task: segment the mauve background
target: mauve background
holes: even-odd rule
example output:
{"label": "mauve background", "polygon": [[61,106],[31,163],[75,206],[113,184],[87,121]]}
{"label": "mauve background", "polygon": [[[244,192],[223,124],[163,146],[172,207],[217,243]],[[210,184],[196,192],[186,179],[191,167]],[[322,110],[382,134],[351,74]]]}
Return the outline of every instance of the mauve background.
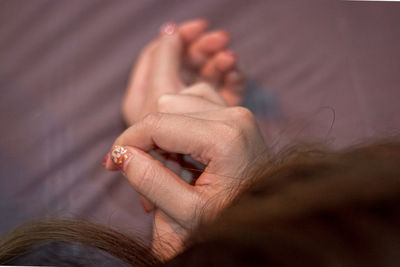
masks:
{"label": "mauve background", "polygon": [[120,104],[131,66],[143,46],[157,35],[159,26],[166,21],[181,22],[192,18],[203,17],[209,20],[214,29],[227,29],[232,35],[232,47],[238,54],[241,66],[251,80],[249,97],[246,103],[258,114],[269,144],[278,147],[297,140],[311,139],[340,148],[361,139],[396,134],[400,126],[399,106],[400,92],[400,4],[394,3],[327,1],[235,1],[229,0],[175,1],[165,0],[127,1],[38,0],[32,1],[0,0],[0,235],[27,220],[44,216],[64,216],[84,218],[114,226],[132,233],[149,234],[152,216],[144,213],[139,204],[137,195],[121,175],[104,171],[101,167],[103,157],[116,136],[125,128],[120,113]]}

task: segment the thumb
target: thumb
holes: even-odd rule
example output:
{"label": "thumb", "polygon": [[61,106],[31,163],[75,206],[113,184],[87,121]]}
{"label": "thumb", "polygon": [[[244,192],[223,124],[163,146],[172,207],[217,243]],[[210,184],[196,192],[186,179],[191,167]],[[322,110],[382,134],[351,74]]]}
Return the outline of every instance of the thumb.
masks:
{"label": "thumb", "polygon": [[110,161],[120,169],[136,191],[153,203],[160,209],[176,221],[185,228],[190,227],[193,220],[193,214],[195,210],[194,206],[198,203],[198,196],[192,186],[185,182],[173,172],[163,166],[163,164],[152,157],[148,154],[141,150],[130,146],[120,146],[116,145],[112,147],[110,154]]}
{"label": "thumb", "polygon": [[163,88],[163,90],[170,88],[176,91],[171,91],[171,93],[175,93],[182,85],[180,74],[181,63],[182,57],[183,41],[182,41],[176,25],[172,23],[167,23],[161,27],[161,35],[159,40],[159,44],[156,48],[153,53],[152,62],[152,74],[151,76],[154,81]]}

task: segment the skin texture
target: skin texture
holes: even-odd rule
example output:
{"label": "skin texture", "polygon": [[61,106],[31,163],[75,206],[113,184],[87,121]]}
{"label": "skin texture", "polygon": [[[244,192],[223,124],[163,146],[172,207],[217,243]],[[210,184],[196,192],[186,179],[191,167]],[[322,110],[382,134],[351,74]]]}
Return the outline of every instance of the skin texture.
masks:
{"label": "skin texture", "polygon": [[[121,165],[124,174],[136,191],[142,195],[142,203],[147,211],[155,210],[153,233],[153,249],[161,258],[166,259],[174,255],[180,250],[183,240],[200,220],[208,220],[229,202],[228,196],[233,188],[238,188],[243,181],[244,171],[249,172],[267,149],[252,113],[243,107],[230,107],[240,102],[244,84],[244,80],[236,69],[236,57],[231,51],[221,51],[227,43],[225,34],[218,32],[203,34],[205,28],[199,26],[199,20],[184,24],[171,33],[171,25],[167,25],[168,33],[162,33],[159,38],[148,45],[140,56],[129,85],[123,108],[127,122],[133,124],[113,143],[127,149],[130,157]],[[153,158],[148,152],[155,149],[160,149],[165,152],[189,155],[195,160],[205,165],[205,170],[192,185],[186,183],[175,173]],[[182,76],[182,69],[192,71],[198,80],[209,81],[195,83],[190,86],[185,85]],[[105,169],[117,170],[110,157],[105,163]],[[193,29],[190,38],[182,37],[185,27]]]}
{"label": "skin texture", "polygon": [[[184,76],[193,81],[206,81],[213,84],[225,102],[220,102],[233,106],[241,103],[245,85],[243,75],[236,68],[236,56],[231,50],[224,50],[229,43],[229,34],[225,31],[218,31],[206,32],[208,25],[206,21],[201,19],[197,19],[183,23],[178,26],[168,23],[162,26],[160,36],[151,42],[143,49],[133,70],[122,106],[122,113],[128,126],[151,112],[157,111],[157,101],[160,96],[167,93],[175,94],[186,88],[185,82],[183,80]],[[164,154],[157,156],[170,168],[176,168],[176,173],[180,171],[174,162],[167,159]],[[154,205],[142,197],[141,202],[146,211],[150,212],[154,209]],[[185,107],[191,107],[186,102]]]}
{"label": "skin texture", "polygon": [[[236,69],[236,56],[232,51],[224,50],[229,43],[229,36],[227,32],[219,30],[220,31],[205,32],[208,26],[206,20],[197,19],[183,23],[178,26],[168,23],[162,26],[160,36],[151,42],[143,49],[133,70],[122,106],[122,113],[128,126],[151,112],[157,111],[157,101],[160,96],[167,93],[176,93],[186,88],[183,75],[193,81],[207,81],[213,83],[226,103],[231,106],[236,105],[241,102],[245,86],[243,75]],[[165,164],[179,172],[175,163],[167,159],[164,154],[158,156]],[[150,212],[154,209],[154,205],[142,197],[141,202],[146,211]]]}
{"label": "skin texture", "polygon": [[400,237],[400,188],[399,184],[400,170],[400,142],[396,139],[334,151],[322,149],[318,146],[297,146],[284,150],[270,158],[241,190],[229,206],[220,212],[215,220],[199,225],[185,241],[184,248],[177,256],[162,264],[141,240],[100,225],[74,219],[49,219],[28,223],[19,227],[0,240],[0,264],[6,265],[53,266],[126,266],[121,261],[131,266],[297,266],[399,266],[400,256],[398,252]]}
{"label": "skin texture", "polygon": [[229,42],[229,34],[224,31],[205,32],[208,26],[206,21],[199,19],[183,23],[177,26],[172,34],[167,34],[162,31],[159,37],[148,44],[141,53],[132,72],[122,106],[122,112],[127,125],[131,125],[135,122],[149,113],[156,111],[156,102],[161,95],[168,93],[178,93],[189,85],[183,79],[182,74],[189,77],[190,82],[205,81],[212,83],[220,93],[224,100],[231,106],[240,104],[245,86],[243,75],[237,69],[236,55],[231,50],[225,50]]}

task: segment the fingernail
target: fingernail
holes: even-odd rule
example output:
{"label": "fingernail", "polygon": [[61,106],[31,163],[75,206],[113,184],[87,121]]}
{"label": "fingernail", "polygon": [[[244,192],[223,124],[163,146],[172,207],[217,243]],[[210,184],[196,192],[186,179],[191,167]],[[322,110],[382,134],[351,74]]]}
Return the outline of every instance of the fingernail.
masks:
{"label": "fingernail", "polygon": [[121,146],[117,145],[114,145],[110,153],[113,164],[121,170],[124,171],[125,166],[124,166],[127,161],[132,155],[127,149]]}
{"label": "fingernail", "polygon": [[170,22],[163,24],[161,27],[161,33],[167,35],[171,35],[175,33],[176,32],[176,28],[177,28],[176,24],[171,22]]}
{"label": "fingernail", "polygon": [[102,163],[103,168],[107,167],[106,166],[107,161],[109,157],[109,153],[108,152],[104,158],[103,162]]}

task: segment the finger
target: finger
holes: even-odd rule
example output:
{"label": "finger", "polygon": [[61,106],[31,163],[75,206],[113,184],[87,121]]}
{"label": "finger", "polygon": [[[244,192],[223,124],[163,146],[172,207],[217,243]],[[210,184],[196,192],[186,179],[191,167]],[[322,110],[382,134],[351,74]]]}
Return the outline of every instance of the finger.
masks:
{"label": "finger", "polygon": [[201,70],[201,77],[207,81],[212,83],[217,84],[223,81],[224,75],[235,67],[236,63],[236,55],[231,51],[221,51],[215,55],[208,61],[205,64]]}
{"label": "finger", "polygon": [[134,189],[171,217],[178,221],[182,226],[187,227],[196,202],[198,202],[198,197],[193,187],[189,185],[181,179],[174,173],[165,167],[158,161],[153,158],[148,154],[139,149],[133,147],[127,146],[122,147],[118,146],[113,146],[111,153],[111,160],[119,167]]}
{"label": "finger", "polygon": [[143,49],[130,75],[130,77],[122,104],[122,109],[124,118],[128,123],[130,125],[134,123],[133,118],[125,115],[130,114],[137,114],[137,109],[135,105],[132,105],[132,94],[135,94],[136,98],[136,103],[144,103],[145,94],[137,94],[133,93],[135,92],[134,88],[144,88],[149,76],[151,63],[151,57],[152,53],[156,47],[158,42],[157,41],[153,41]]}
{"label": "finger", "polygon": [[161,36],[159,40],[158,45],[153,52],[151,66],[151,82],[156,84],[158,88],[162,89],[166,93],[170,92],[172,93],[183,86],[180,77],[181,55],[183,46],[182,41],[177,31],[176,25],[169,23],[170,24],[163,25],[161,31]]}
{"label": "finger", "polygon": [[168,113],[181,114],[199,112],[221,109],[223,106],[214,103],[203,98],[189,95],[165,94],[158,99],[157,107],[159,112]]}
{"label": "finger", "polygon": [[198,39],[189,46],[188,51],[187,59],[190,66],[195,68],[199,68],[204,65],[204,64],[208,59],[211,55],[226,48],[229,43],[229,38],[230,40],[229,34],[225,31],[216,31],[209,33],[205,34]]}
{"label": "finger", "polygon": [[224,100],[229,106],[238,106],[242,104],[243,103],[243,99],[246,92],[247,87],[246,85],[246,81],[243,75],[240,71],[236,70],[234,70],[225,75],[224,82],[222,89],[219,92],[221,96]]}
{"label": "finger", "polygon": [[134,146],[142,150],[147,151],[157,147],[171,153],[177,153],[190,155],[194,159],[203,164],[207,165],[214,155],[213,150],[215,148],[224,141],[222,136],[215,136],[215,133],[225,128],[218,128],[225,125],[209,120],[204,120],[175,114],[157,113],[151,113],[144,118],[133,125],[122,133],[115,141],[114,145],[125,145]]}
{"label": "finger", "polygon": [[198,112],[187,113],[181,114],[188,118],[190,118],[207,121],[212,122],[212,121],[220,123],[223,122],[227,123],[228,122],[234,122],[237,126],[241,125],[242,126],[250,124],[255,122],[254,116],[252,115],[251,111],[246,108],[239,106],[235,106],[233,107],[216,109]]}
{"label": "finger", "polygon": [[[203,19],[197,19],[195,20],[189,21],[181,24],[178,30],[180,35],[184,42],[188,43],[193,41],[201,35],[205,31],[208,26],[207,21]],[[143,72],[146,70],[149,63],[151,59],[151,56],[154,50],[158,46],[159,40],[157,39],[149,43],[141,52],[136,65],[138,68],[137,72]]]}
{"label": "finger", "polygon": [[[155,148],[159,148],[167,152],[174,153],[185,154],[190,156],[195,160],[207,166],[211,170],[216,167],[212,163],[213,159],[223,157],[226,149],[226,136],[235,135],[238,128],[225,123],[221,123],[221,121],[235,121],[243,126],[255,124],[255,118],[249,110],[242,107],[232,107],[219,110],[186,114],[182,115],[161,113],[152,113],[136,123],[122,133],[115,141],[113,145],[125,145],[134,146],[144,151],[149,151]],[[115,169],[111,160],[111,154],[104,167],[109,170]],[[225,133],[220,135],[214,133]]]}
{"label": "finger", "polygon": [[179,29],[179,33],[181,37],[185,44],[189,44],[190,43],[197,39],[202,33],[204,33],[208,26],[208,24],[206,20],[202,19],[196,19],[180,24]]}
{"label": "finger", "polygon": [[166,261],[176,255],[176,252],[184,248],[183,241],[188,233],[186,229],[184,229],[171,218],[161,211],[157,211],[154,215],[153,235],[152,240],[152,251],[157,257],[163,261]]}
{"label": "finger", "polygon": [[187,95],[200,97],[212,102],[218,105],[226,106],[225,102],[215,89],[209,84],[207,83],[201,82],[196,84],[195,84],[186,89],[181,91],[179,94],[182,95]]}
{"label": "finger", "polygon": [[[189,43],[193,41],[201,35],[205,31],[208,26],[207,21],[203,19],[195,19],[197,20],[192,20],[181,24],[178,30],[180,35],[184,42]],[[158,44],[158,38],[147,45],[141,52],[137,61],[136,67],[134,69],[135,75],[141,77],[136,80],[145,80],[141,78],[146,76],[151,59],[151,55]]]}

